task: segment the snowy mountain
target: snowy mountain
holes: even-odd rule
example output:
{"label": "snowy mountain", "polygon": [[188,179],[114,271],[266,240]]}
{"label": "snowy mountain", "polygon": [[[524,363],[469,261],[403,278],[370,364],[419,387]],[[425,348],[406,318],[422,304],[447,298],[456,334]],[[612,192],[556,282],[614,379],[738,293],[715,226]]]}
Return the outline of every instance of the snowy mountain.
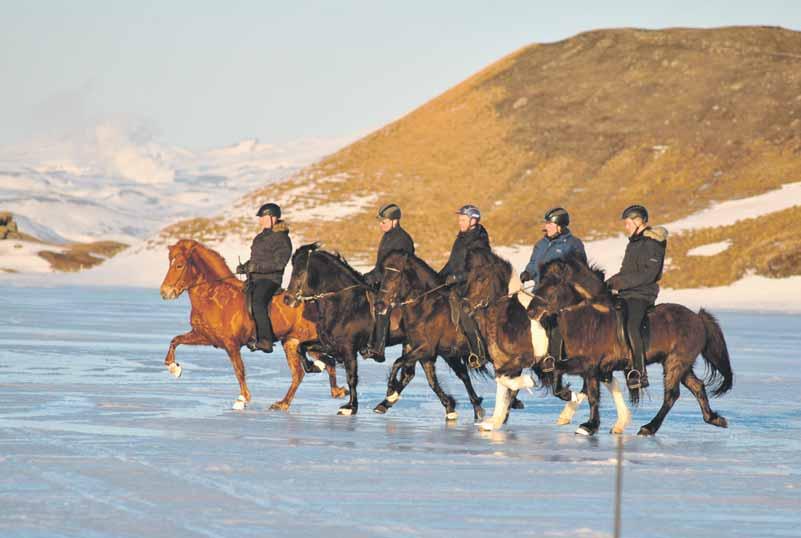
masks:
{"label": "snowy mountain", "polygon": [[192,151],[155,142],[137,131],[108,125],[99,125],[90,130],[56,139],[32,141],[21,145],[0,147],[0,210],[13,211],[23,232],[49,242],[112,240],[132,244],[151,235],[175,220],[220,213],[229,204],[248,192],[284,178],[344,144],[345,140],[306,140],[283,145],[262,144],[257,140],[246,140],[231,146],[203,151]]}

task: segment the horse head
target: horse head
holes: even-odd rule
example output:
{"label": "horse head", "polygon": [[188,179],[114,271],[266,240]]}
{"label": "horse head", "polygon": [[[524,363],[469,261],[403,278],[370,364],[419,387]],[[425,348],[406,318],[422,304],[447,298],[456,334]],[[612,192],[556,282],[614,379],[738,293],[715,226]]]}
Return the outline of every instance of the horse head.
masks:
{"label": "horse head", "polygon": [[508,261],[498,256],[488,249],[481,248],[469,251],[466,257],[467,285],[466,297],[472,302],[476,303],[483,300],[492,301],[507,295],[512,272],[512,266]]}
{"label": "horse head", "polygon": [[584,260],[576,256],[571,256],[565,259],[556,260],[546,263],[540,271],[540,280],[537,286],[533,291],[533,298],[527,309],[529,317],[539,321],[543,316],[558,314],[561,310],[591,299],[602,299],[608,297],[608,291],[604,284],[604,272],[600,268],[590,265]]}
{"label": "horse head", "polygon": [[292,271],[289,284],[284,295],[284,302],[286,305],[294,308],[300,305],[302,296],[307,290],[309,285],[317,286],[317,277],[316,272],[312,278],[310,265],[312,256],[321,246],[319,242],[309,243],[296,249],[292,257]]}
{"label": "horse head", "polygon": [[181,295],[184,291],[195,283],[198,277],[198,272],[196,266],[192,260],[193,254],[199,243],[192,240],[184,239],[169,247],[169,267],[160,288],[160,292],[163,299],[168,300],[174,299]]}

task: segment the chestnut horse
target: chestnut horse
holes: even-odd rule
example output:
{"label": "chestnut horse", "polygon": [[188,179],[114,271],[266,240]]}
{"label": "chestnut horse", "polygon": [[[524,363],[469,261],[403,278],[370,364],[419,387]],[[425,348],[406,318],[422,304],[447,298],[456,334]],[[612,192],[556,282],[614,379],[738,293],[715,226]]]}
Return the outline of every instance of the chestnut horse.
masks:
{"label": "chestnut horse", "polygon": [[[248,312],[243,283],[231,271],[220,254],[193,240],[184,239],[169,247],[169,268],[160,289],[163,300],[173,300],[187,290],[192,306],[190,318],[191,331],[173,338],[165,359],[165,365],[174,377],[180,377],[183,368],[174,360],[177,345],[210,345],[227,351],[240,386],[240,394],[233,405],[233,409],[242,409],[252,400],[245,378],[245,369],[239,349],[248,343],[255,333],[255,325]],[[315,324],[303,317],[304,307],[288,307],[283,300],[283,293],[278,293],[273,298],[270,309],[274,333],[281,341],[292,376],[292,382],[284,398],[272,404],[271,409],[280,410],[288,409],[304,376],[303,357],[299,351],[300,344],[318,339]],[[328,372],[332,397],[341,398],[347,395],[347,390],[336,385],[336,374],[331,360],[325,367]],[[317,358],[314,364],[322,364]]]}

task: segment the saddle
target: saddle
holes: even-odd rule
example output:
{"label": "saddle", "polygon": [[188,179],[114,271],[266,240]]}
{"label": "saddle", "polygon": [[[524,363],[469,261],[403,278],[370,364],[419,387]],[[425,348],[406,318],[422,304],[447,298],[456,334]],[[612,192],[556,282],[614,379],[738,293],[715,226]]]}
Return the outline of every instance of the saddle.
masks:
{"label": "saddle", "polygon": [[[618,296],[614,302],[617,327],[617,332],[618,340],[622,348],[628,350],[629,354],[629,358],[633,359],[633,351],[627,329],[627,309],[625,300]],[[643,348],[646,354],[650,347],[650,316],[656,305],[651,305],[647,310],[640,328],[640,333],[643,344]]]}

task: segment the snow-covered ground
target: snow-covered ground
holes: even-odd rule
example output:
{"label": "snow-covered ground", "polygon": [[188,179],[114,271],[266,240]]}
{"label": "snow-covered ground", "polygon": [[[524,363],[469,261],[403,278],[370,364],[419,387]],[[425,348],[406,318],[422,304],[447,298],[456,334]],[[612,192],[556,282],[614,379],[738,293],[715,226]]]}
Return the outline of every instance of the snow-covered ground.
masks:
{"label": "snow-covered ground", "polygon": [[[185,375],[175,381],[161,364],[171,337],[189,329],[186,298],[164,303],[153,289],[87,287],[32,288],[1,286],[4,303],[0,335],[0,537],[102,537],[421,536],[486,536],[605,537],[612,536],[617,438],[603,432],[593,439],[573,435],[574,428],[554,425],[561,403],[549,397],[523,394],[527,409],[515,412],[503,431],[486,434],[475,429],[461,383],[439,363],[439,378],[459,402],[459,422],[450,426],[420,372],[389,415],[380,416],[369,411],[384,396],[387,366],[360,360],[360,413],[354,417],[334,416],[340,402],[329,398],[326,378],[307,375],[288,414],[267,409],[286,392],[289,374],[280,350],[273,355],[246,354],[247,374],[254,401],[243,413],[228,409],[239,390],[224,352],[202,347],[178,348]],[[658,382],[635,414],[634,422],[623,439],[623,537],[727,537],[798,536],[801,513],[801,392],[799,316],[719,312],[735,371],[734,390],[711,405],[730,422],[726,431],[704,424],[696,402],[685,389],[656,438],[638,438],[632,434],[655,414],[662,397]],[[484,381],[478,385],[488,410],[493,404],[493,385]],[[606,427],[615,419],[606,393],[601,417]],[[584,421],[586,407],[575,418]]]}

